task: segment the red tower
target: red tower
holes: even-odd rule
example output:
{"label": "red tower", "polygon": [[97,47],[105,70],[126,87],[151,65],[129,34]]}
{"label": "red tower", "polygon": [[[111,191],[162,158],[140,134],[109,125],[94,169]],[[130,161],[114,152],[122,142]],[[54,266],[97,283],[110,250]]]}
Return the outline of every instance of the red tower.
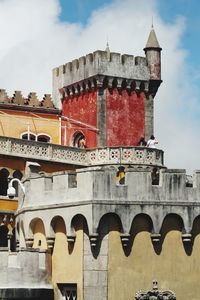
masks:
{"label": "red tower", "polygon": [[153,132],[153,105],[154,97],[161,82],[160,73],[160,55],[161,49],[159,45],[153,28],[152,27],[145,50],[146,57],[135,57],[131,55],[124,55],[110,52],[108,46],[106,51],[97,51],[68,63],[53,70],[53,97],[55,105],[62,108],[62,144],[70,146],[83,146],[80,142],[85,136],[87,148],[121,146],[136,146],[141,136],[148,138]]}

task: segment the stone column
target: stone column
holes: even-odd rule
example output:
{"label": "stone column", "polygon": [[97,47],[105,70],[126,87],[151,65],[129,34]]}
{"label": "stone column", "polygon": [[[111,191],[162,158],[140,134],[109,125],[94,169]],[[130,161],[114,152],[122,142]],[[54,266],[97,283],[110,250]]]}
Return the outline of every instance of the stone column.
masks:
{"label": "stone column", "polygon": [[84,269],[83,268],[84,284],[83,283],[84,290],[83,292],[84,296],[84,300],[106,300],[108,296],[107,293],[108,266],[108,235],[105,236],[102,241],[99,250],[99,244],[98,246],[99,241],[97,239],[97,244],[95,247],[94,238],[94,234],[89,241],[88,237],[84,232],[84,255],[83,259]]}
{"label": "stone column", "polygon": [[154,100],[152,95],[146,95],[145,100],[145,139],[148,140],[153,133],[154,135]]}
{"label": "stone column", "polygon": [[99,133],[97,135],[97,147],[103,147],[107,146],[106,144],[107,140],[106,135],[106,89],[102,88],[104,87],[99,87],[97,93],[97,128],[99,129]]}

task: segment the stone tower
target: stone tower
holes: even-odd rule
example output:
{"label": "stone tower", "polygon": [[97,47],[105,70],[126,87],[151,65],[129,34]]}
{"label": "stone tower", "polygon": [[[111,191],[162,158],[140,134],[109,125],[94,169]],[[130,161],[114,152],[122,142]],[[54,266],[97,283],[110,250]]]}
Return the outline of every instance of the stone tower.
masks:
{"label": "stone tower", "polygon": [[72,61],[53,70],[53,96],[54,102],[57,107],[62,107],[62,144],[70,146],[76,146],[78,138],[82,136],[86,136],[87,148],[121,146],[136,146],[142,135],[147,139],[153,132],[153,107],[154,97],[161,82],[160,57],[161,48],[158,43],[154,29],[152,27],[145,50],[146,57],[142,57],[110,52],[108,46],[105,51],[96,51],[93,53]]}

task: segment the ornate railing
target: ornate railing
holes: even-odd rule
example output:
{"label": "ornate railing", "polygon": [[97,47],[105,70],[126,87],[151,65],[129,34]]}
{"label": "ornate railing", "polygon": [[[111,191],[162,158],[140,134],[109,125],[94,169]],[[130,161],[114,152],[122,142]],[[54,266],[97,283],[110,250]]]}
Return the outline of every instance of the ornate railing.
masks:
{"label": "ornate railing", "polygon": [[24,158],[37,160],[57,162],[68,164],[72,164],[82,166],[94,165],[117,164],[124,164],[147,165],[152,165],[163,166],[163,152],[162,150],[143,147],[116,147],[106,148],[88,149],[88,150],[58,145],[18,139],[14,138],[4,137],[0,137],[0,155],[4,155]]}

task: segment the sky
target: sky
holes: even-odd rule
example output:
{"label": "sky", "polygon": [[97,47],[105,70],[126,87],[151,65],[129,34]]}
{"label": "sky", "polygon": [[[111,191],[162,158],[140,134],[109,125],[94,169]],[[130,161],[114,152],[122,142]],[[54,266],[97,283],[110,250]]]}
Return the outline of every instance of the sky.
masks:
{"label": "sky", "polygon": [[165,165],[169,168],[177,168],[186,169],[188,174],[192,174],[193,170],[200,169],[200,158],[199,154],[200,144],[199,134],[200,128],[200,59],[199,50],[200,28],[200,19],[198,15],[200,10],[200,1],[194,0],[77,0],[0,0],[0,88],[5,89],[10,97],[17,90],[21,90],[26,97],[29,92],[36,92],[41,99],[43,94],[52,92],[52,69],[69,61],[97,50],[105,50],[107,39],[108,39],[111,51],[144,56],[143,48],[144,48],[151,28],[152,18],[157,37],[162,48],[162,78],[163,82],[155,98],[155,135],[159,142],[159,148],[165,150]]}

